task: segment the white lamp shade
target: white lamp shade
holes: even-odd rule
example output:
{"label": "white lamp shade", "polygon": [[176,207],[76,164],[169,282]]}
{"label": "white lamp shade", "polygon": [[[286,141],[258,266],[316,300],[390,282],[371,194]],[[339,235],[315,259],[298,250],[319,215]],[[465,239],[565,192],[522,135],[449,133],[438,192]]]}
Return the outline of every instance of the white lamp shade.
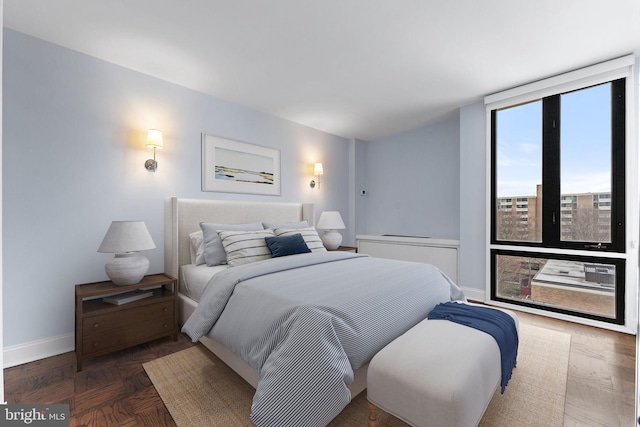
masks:
{"label": "white lamp shade", "polygon": [[156,247],[143,221],[113,221],[110,226],[97,252],[106,253],[121,253],[145,250],[154,249]]}
{"label": "white lamp shade", "polygon": [[323,167],[322,163],[315,163],[314,168],[314,175],[322,175],[323,173]]}
{"label": "white lamp shade", "polygon": [[346,228],[344,223],[339,212],[337,211],[326,211],[321,214],[316,228],[323,230],[331,230],[344,229]]}
{"label": "white lamp shade", "polygon": [[150,148],[164,149],[163,148],[163,141],[162,132],[159,130],[153,129],[149,129],[148,132],[147,138],[147,142],[146,146]]}

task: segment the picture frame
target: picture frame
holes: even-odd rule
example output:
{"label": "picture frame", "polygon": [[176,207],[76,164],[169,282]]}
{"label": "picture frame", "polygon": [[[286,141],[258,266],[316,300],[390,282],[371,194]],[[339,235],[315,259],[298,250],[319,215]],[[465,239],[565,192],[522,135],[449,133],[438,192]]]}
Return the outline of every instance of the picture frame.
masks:
{"label": "picture frame", "polygon": [[281,195],[280,158],[280,150],[262,146],[202,133],[202,191],[241,193],[268,195]]}

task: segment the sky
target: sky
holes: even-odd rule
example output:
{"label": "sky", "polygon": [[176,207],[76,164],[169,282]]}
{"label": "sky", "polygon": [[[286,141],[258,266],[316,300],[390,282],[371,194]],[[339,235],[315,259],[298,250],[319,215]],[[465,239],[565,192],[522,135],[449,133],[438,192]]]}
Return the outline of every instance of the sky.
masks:
{"label": "sky", "polygon": [[[561,194],[611,192],[611,120],[610,84],[609,83],[561,95]],[[499,197],[534,196],[536,192],[536,184],[541,184],[542,168],[542,101],[535,101],[530,103],[498,111],[497,193]]]}

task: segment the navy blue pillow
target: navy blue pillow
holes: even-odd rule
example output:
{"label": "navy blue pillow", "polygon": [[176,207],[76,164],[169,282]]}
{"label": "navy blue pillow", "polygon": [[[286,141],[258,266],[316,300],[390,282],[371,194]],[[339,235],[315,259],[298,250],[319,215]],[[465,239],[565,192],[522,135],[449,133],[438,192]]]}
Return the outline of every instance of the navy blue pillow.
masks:
{"label": "navy blue pillow", "polygon": [[311,252],[300,233],[295,234],[283,236],[269,236],[265,237],[266,244],[271,252],[273,258],[278,257]]}

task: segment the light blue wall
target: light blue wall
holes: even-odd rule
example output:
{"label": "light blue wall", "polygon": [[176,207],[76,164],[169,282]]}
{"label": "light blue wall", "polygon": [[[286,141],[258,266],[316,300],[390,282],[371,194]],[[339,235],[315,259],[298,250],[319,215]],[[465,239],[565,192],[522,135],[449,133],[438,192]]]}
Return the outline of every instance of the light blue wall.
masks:
{"label": "light blue wall", "polygon": [[463,287],[477,289],[484,292],[486,285],[486,232],[487,228],[486,199],[487,162],[486,139],[486,110],[483,101],[460,108],[460,240],[458,284]]}
{"label": "light blue wall", "polygon": [[366,156],[366,171],[363,185],[367,187],[366,201],[361,202],[358,220],[366,223],[366,234],[394,234],[458,239],[460,227],[460,170],[459,119],[453,118],[436,124],[367,143],[360,154]]}
{"label": "light blue wall", "polygon": [[[74,284],[105,279],[104,264],[111,255],[95,252],[112,220],[144,220],[158,248],[144,253],[151,261],[150,273],[163,271],[163,200],[170,197],[316,202],[316,220],[322,210],[338,210],[348,215],[348,199],[349,141],[338,137],[227,102],[5,29],[3,90],[4,94],[3,135],[4,345],[9,346],[70,333],[74,330]],[[282,168],[282,195],[278,197],[201,192],[201,132],[280,149]],[[153,153],[143,145],[148,127],[163,130],[165,148],[157,154],[159,166],[157,173],[147,172],[142,165]],[[324,167],[321,190],[310,190],[311,164],[322,160]],[[353,235],[352,230],[344,230],[344,236]]]}
{"label": "light blue wall", "polygon": [[[367,175],[367,151],[369,143],[361,140],[354,140],[355,161],[354,168],[355,169],[354,198],[354,209],[358,220],[355,223],[355,234],[367,234],[367,219],[366,215],[357,215],[357,213],[363,213],[367,212],[368,206],[368,201],[369,187]],[[361,194],[364,190],[365,195]]]}

